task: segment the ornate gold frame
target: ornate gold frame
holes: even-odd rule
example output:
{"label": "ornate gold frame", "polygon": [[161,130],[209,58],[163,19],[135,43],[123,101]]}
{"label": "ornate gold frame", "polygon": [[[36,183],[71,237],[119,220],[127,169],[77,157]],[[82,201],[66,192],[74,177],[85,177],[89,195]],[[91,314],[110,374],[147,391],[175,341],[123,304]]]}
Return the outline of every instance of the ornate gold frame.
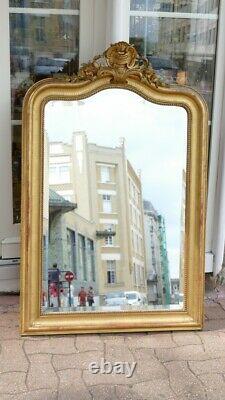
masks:
{"label": "ornate gold frame", "polygon": [[[202,329],[203,321],[204,267],[204,256],[207,173],[207,149],[208,139],[207,134],[208,120],[207,105],[200,95],[190,88],[178,86],[170,87],[162,83],[146,60],[139,57],[134,47],[124,42],[120,42],[109,47],[102,56],[95,57],[93,61],[83,66],[77,74],[68,75],[60,74],[37,83],[30,88],[25,96],[23,109],[22,170],[22,220],[21,279],[21,335],[28,335],[109,332],[184,330]],[[126,312],[112,312],[70,313],[41,315],[40,299],[41,295],[42,243],[42,191],[43,175],[42,171],[43,163],[43,118],[44,106],[48,101],[60,99],[67,100],[75,100],[87,97],[107,88],[122,88],[135,92],[151,102],[166,105],[176,105],[186,109],[188,116],[188,143],[187,166],[185,238],[185,261],[184,282],[185,306],[183,310],[176,311]]]}

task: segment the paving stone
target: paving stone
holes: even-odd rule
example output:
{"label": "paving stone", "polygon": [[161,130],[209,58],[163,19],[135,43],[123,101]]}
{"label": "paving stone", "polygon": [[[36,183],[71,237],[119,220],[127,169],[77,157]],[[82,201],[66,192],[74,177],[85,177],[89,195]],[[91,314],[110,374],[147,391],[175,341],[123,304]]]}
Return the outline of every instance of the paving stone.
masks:
{"label": "paving stone", "polygon": [[118,398],[116,395],[116,390],[115,386],[97,386],[93,387],[90,387],[90,391],[93,397],[93,400],[118,400]]}
{"label": "paving stone", "polygon": [[117,399],[122,400],[140,400],[144,399],[141,395],[140,393],[137,393],[133,390],[126,386],[117,386],[115,387],[117,398]]}
{"label": "paving stone", "polygon": [[172,339],[171,333],[160,333],[156,334],[148,334],[138,335],[128,336],[126,340],[126,343],[128,347],[133,348],[146,348],[144,347],[151,348],[170,348],[177,347],[177,346]]}
{"label": "paving stone", "polygon": [[155,380],[164,380],[168,379],[168,373],[164,365],[157,360],[144,360],[144,362],[141,361],[137,362],[137,367],[136,365],[135,373],[137,377],[138,380],[146,380],[150,381]]}
{"label": "paving stone", "polygon": [[225,314],[225,299],[219,299],[218,302],[224,311]]}
{"label": "paving stone", "polygon": [[107,361],[114,362],[126,362],[133,363],[135,360],[133,355],[129,349],[124,345],[125,346],[119,346],[115,344],[109,344],[107,343],[105,347],[105,358]]}
{"label": "paving stone", "polygon": [[1,344],[0,365],[0,372],[18,371],[25,372],[27,371],[28,367],[28,362],[22,347],[23,343],[23,341],[15,340],[4,340]]}
{"label": "paving stone", "polygon": [[214,302],[210,302],[212,303],[207,304],[207,307],[205,307],[205,314],[207,318],[207,319],[214,320],[219,319],[217,320],[225,319],[225,312],[222,307],[218,304]]}
{"label": "paving stone", "polygon": [[27,356],[30,362],[37,363],[51,363],[52,357],[52,355],[50,354],[32,354]]}
{"label": "paving stone", "polygon": [[18,312],[6,312],[2,313],[1,311],[0,326],[1,327],[7,327],[11,329],[11,327],[19,327],[19,316]]}
{"label": "paving stone", "polygon": [[225,374],[225,358],[220,358],[222,359],[212,359],[204,361],[190,361],[189,364],[190,368],[193,372],[193,373],[197,375],[201,374],[214,373],[218,373]]}
{"label": "paving stone", "polygon": [[19,303],[19,297],[20,299],[19,295],[0,295],[0,306],[12,306],[17,305],[18,307]]}
{"label": "paving stone", "polygon": [[116,335],[111,335],[109,334],[105,335],[104,333],[102,340],[103,338],[103,342],[109,346],[113,346],[117,345],[121,347],[125,345],[125,342],[126,336]]}
{"label": "paving stone", "polygon": [[209,374],[201,375],[199,378],[203,384],[205,388],[207,395],[207,399],[210,400],[224,400],[225,396],[225,382],[224,377],[220,374],[213,374]]}
{"label": "paving stone", "polygon": [[221,358],[225,357],[225,332],[216,331],[214,332],[200,332],[198,333],[199,337],[201,340],[208,358]]}
{"label": "paving stone", "polygon": [[88,369],[91,362],[95,362],[100,363],[100,361],[103,357],[103,352],[95,351],[89,351],[91,352],[77,353],[76,353],[68,355],[53,355],[52,363],[55,369],[58,370],[62,370],[70,368],[73,368],[79,370]]}
{"label": "paving stone", "polygon": [[138,348],[134,348],[133,350],[132,348],[132,353],[134,356],[134,358],[138,363],[147,360],[147,361],[152,360],[156,360],[154,349],[143,348],[139,349]]}
{"label": "paving stone", "polygon": [[58,400],[70,400],[74,399],[79,400],[92,400],[91,395],[84,383],[81,376],[81,371],[76,371],[72,369],[68,369],[63,371],[59,371],[59,377],[60,381],[59,385]]}
{"label": "paving stone", "polygon": [[142,398],[152,400],[174,400],[177,398],[176,397],[171,389],[168,381],[159,379],[157,380],[146,382],[142,382],[134,385],[132,389],[138,396],[143,396],[139,398]]}
{"label": "paving stone", "polygon": [[193,345],[201,344],[201,341],[197,334],[193,332],[173,332],[172,335],[172,337],[174,341],[178,346]]}
{"label": "paving stone", "polygon": [[25,352],[28,354],[46,353],[57,354],[68,354],[75,353],[76,349],[74,343],[74,338],[72,337],[67,337],[61,336],[63,337],[51,337],[46,340],[39,339],[33,340],[26,340],[24,346]]}
{"label": "paving stone", "polygon": [[181,398],[188,398],[192,399],[201,400],[206,398],[204,388],[199,379],[190,371],[188,367],[187,362],[170,362],[165,364],[167,369],[169,373],[170,381],[170,385],[173,391]]}
{"label": "paving stone", "polygon": [[[41,389],[39,390],[31,391],[17,395],[16,396],[11,399],[13,400],[57,400],[57,395],[58,397],[57,391],[54,391],[46,389]],[[9,400],[11,400],[10,398]]]}
{"label": "paving stone", "polygon": [[43,363],[37,362],[32,362],[30,365],[28,372],[27,379],[27,386],[29,390],[44,389],[53,389],[53,390],[57,388],[58,380],[57,376],[50,362]]}
{"label": "paving stone", "polygon": [[90,351],[102,351],[103,349],[103,342],[99,335],[78,335],[76,339],[76,346],[77,350],[81,352]]}
{"label": "paving stone", "polygon": [[107,374],[99,373],[95,374],[91,373],[92,372],[88,370],[84,370],[83,373],[83,379],[85,383],[87,386],[104,385],[129,385],[133,383],[137,382],[141,380],[135,369],[133,376],[131,378],[127,378],[124,374],[117,374],[113,373]]}
{"label": "paving stone", "polygon": [[26,374],[23,372],[9,372],[5,373],[0,373],[0,399],[2,395],[3,394],[10,394],[22,392],[27,390],[25,382],[26,378]]}
{"label": "paving stone", "polygon": [[203,326],[204,331],[212,331],[225,330],[225,319],[219,320],[220,319],[216,319],[212,320],[205,320],[204,327]]}
{"label": "paving stone", "polygon": [[18,396],[19,395],[14,396],[14,395],[5,394],[1,394],[0,392],[1,400],[17,400]]}
{"label": "paving stone", "polygon": [[19,306],[17,305],[13,305],[5,306],[0,304],[0,312],[3,313],[7,312],[8,314],[8,312],[11,313],[18,313],[19,311]]}
{"label": "paving stone", "polygon": [[[10,326],[12,327],[5,326],[0,326],[0,340],[8,340],[13,339],[22,340],[19,331],[19,327],[17,326]],[[0,324],[1,325],[1,322]]]}
{"label": "paving stone", "polygon": [[202,345],[188,345],[186,346],[182,346],[177,348],[169,349],[156,349],[155,352],[160,361],[164,362],[173,361],[197,360],[205,360],[208,358],[207,354],[204,350]]}

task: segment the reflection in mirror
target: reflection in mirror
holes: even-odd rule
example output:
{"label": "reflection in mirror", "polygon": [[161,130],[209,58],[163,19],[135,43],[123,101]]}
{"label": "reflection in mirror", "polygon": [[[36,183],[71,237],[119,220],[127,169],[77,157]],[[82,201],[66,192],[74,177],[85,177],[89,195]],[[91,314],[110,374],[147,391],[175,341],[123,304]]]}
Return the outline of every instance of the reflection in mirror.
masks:
{"label": "reflection in mirror", "polygon": [[135,93],[120,89],[107,89],[86,99],[75,101],[49,101],[45,107],[44,122],[43,266],[42,312],[77,312],[170,309],[183,309],[183,282],[185,222],[185,194],[187,139],[187,113],[183,107],[159,105],[148,102]]}

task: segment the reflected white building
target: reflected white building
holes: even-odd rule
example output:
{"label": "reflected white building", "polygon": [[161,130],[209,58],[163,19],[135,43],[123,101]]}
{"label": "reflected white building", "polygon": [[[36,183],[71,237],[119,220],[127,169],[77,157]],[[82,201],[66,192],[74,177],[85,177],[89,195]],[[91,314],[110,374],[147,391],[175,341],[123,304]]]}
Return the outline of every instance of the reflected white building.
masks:
{"label": "reflected white building", "polygon": [[[49,183],[51,189],[66,200],[77,205],[74,210],[65,214],[66,224],[69,231],[67,241],[71,239],[78,246],[78,253],[75,253],[73,264],[77,266],[75,271],[77,275],[81,274],[79,283],[86,287],[90,285],[90,277],[87,271],[85,251],[88,247],[88,239],[92,241],[94,248],[95,265],[96,273],[95,287],[101,298],[109,291],[137,291],[146,294],[147,289],[146,282],[146,271],[141,180],[126,157],[124,139],[119,146],[114,148],[88,143],[86,134],[82,131],[77,131],[71,137],[71,143],[56,142],[50,141],[49,172]],[[73,230],[76,234],[72,235]]]}

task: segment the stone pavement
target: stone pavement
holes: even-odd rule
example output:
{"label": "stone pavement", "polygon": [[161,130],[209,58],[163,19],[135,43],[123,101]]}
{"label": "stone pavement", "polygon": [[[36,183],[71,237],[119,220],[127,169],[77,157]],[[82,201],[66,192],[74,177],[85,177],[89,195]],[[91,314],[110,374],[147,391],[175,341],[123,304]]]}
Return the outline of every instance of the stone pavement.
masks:
{"label": "stone pavement", "polygon": [[[18,296],[0,296],[0,400],[7,400],[137,400],[203,400],[225,400],[225,289],[206,293],[205,308],[206,323],[203,332],[182,332],[103,335],[80,335],[44,337],[34,337],[20,338],[18,330]],[[99,363],[102,358],[110,362],[123,361],[132,362],[137,360],[137,366],[132,377],[127,379],[124,375],[93,374],[88,370],[89,363],[95,361]]]}

